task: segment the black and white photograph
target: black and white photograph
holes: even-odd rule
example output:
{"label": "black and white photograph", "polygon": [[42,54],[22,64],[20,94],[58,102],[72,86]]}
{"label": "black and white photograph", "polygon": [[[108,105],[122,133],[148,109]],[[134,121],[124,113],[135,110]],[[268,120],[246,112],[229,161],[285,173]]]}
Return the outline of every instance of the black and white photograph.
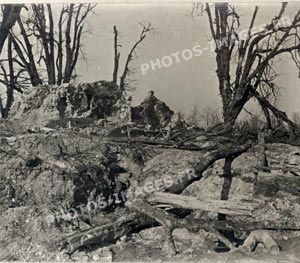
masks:
{"label": "black and white photograph", "polygon": [[286,2],[218,2],[131,0],[81,2],[11,1],[0,0],[0,262],[192,262],[293,263],[300,262],[300,1]]}

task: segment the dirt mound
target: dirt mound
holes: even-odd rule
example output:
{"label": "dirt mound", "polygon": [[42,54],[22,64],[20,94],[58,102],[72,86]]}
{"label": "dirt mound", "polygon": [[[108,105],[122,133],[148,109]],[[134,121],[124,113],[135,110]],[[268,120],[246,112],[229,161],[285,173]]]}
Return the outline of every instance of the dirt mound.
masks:
{"label": "dirt mound", "polygon": [[[160,191],[181,179],[183,175],[195,176],[193,168],[208,152],[175,149],[170,143],[168,146],[146,145],[142,143],[152,136],[129,137],[135,133],[126,133],[127,138],[115,136],[104,136],[101,129],[110,126],[112,130],[116,130],[127,121],[132,126],[140,124],[153,130],[167,127],[172,121],[174,114],[167,106],[152,94],[139,106],[133,109],[133,115],[138,112],[138,118],[134,120],[127,114],[131,112],[130,101],[108,82],[98,82],[93,84],[67,85],[59,88],[51,87],[39,87],[25,95],[20,104],[16,105],[11,120],[0,123],[0,209],[1,213],[0,228],[0,260],[84,260],[93,261],[118,259],[123,260],[133,259],[129,254],[135,251],[138,256],[134,259],[143,259],[150,248],[149,259],[158,259],[160,255],[166,255],[164,248],[159,247],[165,234],[158,228],[152,228],[133,235],[130,241],[118,240],[116,244],[104,249],[95,248],[93,252],[77,251],[71,255],[56,252],[61,240],[72,234],[77,234],[94,226],[102,226],[129,214],[124,205],[128,198],[138,198],[155,191]],[[267,157],[271,166],[271,174],[257,172],[257,148],[253,148],[233,161],[233,175],[228,201],[252,200],[254,195],[267,198],[272,194],[279,211],[268,209],[264,212],[279,221],[281,214],[292,210],[297,214],[300,210],[298,206],[300,185],[297,176],[297,169],[300,163],[300,147],[280,144],[269,144],[267,148]],[[223,161],[217,161],[205,171],[200,181],[196,181],[184,190],[183,195],[195,196],[201,199],[219,200],[223,183]],[[181,254],[178,258],[199,256],[213,247],[214,240],[207,238],[206,232],[192,233],[184,228],[174,231],[175,242]],[[208,220],[217,218],[217,212],[196,212],[172,209],[177,217],[193,216]],[[132,143],[129,139],[142,139],[140,143]],[[261,187],[254,187],[258,177]],[[199,138],[197,146],[205,147]],[[272,190],[269,183],[275,178],[271,184],[277,187]],[[293,207],[287,207],[288,202],[294,202]],[[73,129],[73,123],[77,128],[81,125],[83,129]],[[134,193],[132,197],[127,193]],[[292,189],[288,184],[294,185]],[[124,199],[123,192],[127,194]]]}
{"label": "dirt mound", "polygon": [[[52,245],[67,235],[90,228],[93,223],[99,225],[114,221],[125,211],[122,204],[115,200],[115,195],[125,190],[140,189],[147,185],[148,189],[160,190],[164,183],[169,183],[180,179],[181,173],[192,173],[192,168],[206,152],[187,151],[176,149],[167,149],[148,146],[127,146],[113,142],[113,138],[83,133],[63,128],[59,130],[43,129],[35,131],[22,130],[18,133],[14,132],[13,122],[0,124],[5,128],[1,134],[0,167],[0,178],[1,182],[0,193],[1,203],[0,207],[2,218],[0,223],[1,251],[0,258],[4,260],[27,260],[71,260],[68,255],[58,254],[50,249]],[[234,175],[228,199],[251,199],[254,192],[253,180],[254,176],[253,170],[257,164],[256,148],[236,158],[233,164]],[[157,243],[162,236],[156,236],[152,233],[156,229],[151,229],[134,236],[129,242],[118,243],[111,248],[113,252],[102,251],[87,253],[75,252],[71,259],[82,260],[87,257],[91,261],[107,257],[112,257],[122,260],[130,259],[130,255],[123,252],[128,248],[132,252],[138,243],[141,259],[149,248],[157,249],[150,244]],[[183,194],[194,196],[204,199],[219,199],[223,181],[221,177],[223,162],[219,160],[207,170],[199,182],[195,182],[186,189]],[[208,250],[207,246],[212,240],[204,241],[205,233],[190,234],[184,229],[175,231],[175,239],[182,256],[192,258]],[[267,155],[273,167],[280,164],[286,164],[280,167],[297,167],[299,147],[280,145],[267,145]],[[80,207],[86,208],[90,205],[99,205],[99,199],[106,202],[96,214],[91,214],[91,209],[80,210]],[[217,213],[198,213],[202,217],[216,218]],[[197,242],[201,242],[201,249],[197,250]],[[186,240],[186,236],[194,238]],[[14,255],[12,251],[20,251]],[[275,172],[283,174],[283,171]],[[166,253],[161,251],[159,255]],[[155,260],[154,254],[151,258]]]}
{"label": "dirt mound", "polygon": [[76,85],[69,84],[65,84],[61,86],[41,86],[30,89],[22,95],[20,99],[14,104],[9,116],[13,120],[17,120],[28,125],[33,124],[39,127],[47,126],[52,127],[57,125],[66,127],[67,122],[71,119],[85,118],[96,119],[102,119],[114,115],[119,109],[117,105],[118,100],[122,97],[122,93],[118,87],[110,82],[104,81],[99,81],[92,83],[84,83]]}
{"label": "dirt mound", "polygon": [[153,91],[150,91],[147,98],[139,105],[135,107],[132,108],[132,121],[146,126],[147,125],[152,128],[154,129],[166,127],[170,122],[174,113],[164,102],[160,100],[155,96]]}

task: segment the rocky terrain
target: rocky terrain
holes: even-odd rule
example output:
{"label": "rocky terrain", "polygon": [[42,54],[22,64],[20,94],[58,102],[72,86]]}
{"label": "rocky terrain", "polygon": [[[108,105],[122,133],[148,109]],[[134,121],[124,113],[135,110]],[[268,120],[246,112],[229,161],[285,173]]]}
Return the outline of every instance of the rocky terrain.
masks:
{"label": "rocky terrain", "polygon": [[[71,251],[60,245],[62,240],[98,226],[102,226],[124,218],[131,213],[126,201],[144,197],[148,192],[136,192],[149,182],[160,183],[167,179],[174,180],[181,174],[194,167],[209,153],[205,149],[217,146],[218,142],[208,141],[203,135],[194,140],[196,146],[204,148],[202,152],[189,149],[190,144],[175,148],[166,143],[165,137],[181,129],[185,124],[176,118],[172,110],[151,93],[140,106],[134,108],[130,106],[130,98],[108,82],[101,82],[89,84],[41,87],[25,94],[14,106],[10,120],[0,122],[0,261],[106,261],[199,260],[216,262],[258,260],[274,262],[278,260],[297,262],[300,243],[300,232],[296,229],[271,230],[270,234],[279,245],[282,251],[273,256],[260,243],[253,254],[242,251],[232,251],[228,253],[220,253],[222,246],[216,237],[204,229],[192,231],[186,227],[176,228],[173,233],[177,254],[171,257],[164,243],[165,235],[163,227],[156,224],[152,227],[122,235],[112,244],[97,242]],[[229,193],[228,201],[236,201],[262,199],[277,207],[270,206],[262,210],[276,222],[291,218],[291,222],[300,229],[300,222],[294,224],[300,216],[299,194],[300,190],[300,147],[283,144],[266,144],[266,154],[269,162],[271,173],[261,172],[257,167],[259,151],[255,145],[234,160],[232,167],[234,175]],[[222,173],[224,160],[217,160],[203,174],[201,180],[197,180],[186,188],[182,194],[205,200],[219,200],[224,179]],[[178,218],[199,218],[208,220],[216,220],[217,212],[186,209],[174,211]],[[250,231],[236,231],[236,243],[241,242],[249,235]],[[239,217],[231,216],[239,221]],[[151,144],[153,138],[157,139]]]}

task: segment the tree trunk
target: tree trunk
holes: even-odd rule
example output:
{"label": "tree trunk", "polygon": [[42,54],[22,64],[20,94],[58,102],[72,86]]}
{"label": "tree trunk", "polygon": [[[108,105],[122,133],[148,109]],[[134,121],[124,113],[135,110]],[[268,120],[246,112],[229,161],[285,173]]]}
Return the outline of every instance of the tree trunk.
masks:
{"label": "tree trunk", "polygon": [[119,65],[120,53],[118,51],[118,31],[116,26],[113,26],[114,36],[114,62],[113,79],[113,83],[116,84],[117,84],[118,73]]}
{"label": "tree trunk", "polygon": [[65,32],[65,42],[66,56],[65,67],[63,83],[69,83],[71,79],[72,58],[73,56],[71,45],[71,35],[72,19],[74,8],[74,4],[70,4],[68,12],[68,17]]}
{"label": "tree trunk", "polygon": [[49,27],[49,31],[48,35],[49,39],[49,57],[47,60],[48,67],[47,68],[49,67],[48,74],[48,81],[50,85],[54,85],[56,82],[55,60],[54,39],[54,24],[51,6],[50,4],[47,4],[48,15]]}
{"label": "tree trunk", "polygon": [[7,87],[7,96],[5,109],[4,114],[4,116],[3,116],[5,119],[8,118],[8,114],[11,107],[13,103],[14,99],[14,90],[15,84],[14,71],[12,53],[12,38],[13,37],[9,36],[8,41],[8,51],[9,69],[9,84]]}
{"label": "tree trunk", "polygon": [[[234,159],[233,157],[227,157],[229,158],[225,158],[225,161],[223,169],[223,175],[224,179],[221,192],[221,200],[228,200],[230,190],[232,182],[232,177],[233,177],[231,169],[232,163]],[[218,219],[220,220],[224,220],[226,219],[226,215],[221,213],[218,214]]]}
{"label": "tree trunk", "polygon": [[147,217],[140,214],[134,213],[130,213],[125,217],[123,217],[116,221],[102,226],[93,227],[93,228],[70,236],[54,245],[52,249],[56,250],[59,248],[67,246],[69,251],[72,252],[81,247],[86,246],[90,244],[98,244],[99,246],[103,246],[116,243],[121,236],[128,235],[137,229],[141,229],[146,227],[158,225],[153,220]]}
{"label": "tree trunk", "polygon": [[[49,4],[47,5],[48,13],[48,18],[46,18],[46,13],[44,4],[32,4],[32,8],[34,13],[35,23],[36,28],[38,31],[40,35],[45,57],[43,57],[46,67],[47,74],[48,78],[48,85],[52,85],[56,83],[55,71],[54,50],[54,29],[52,13],[51,7]],[[46,21],[48,20],[49,22],[49,32],[47,32]]]}
{"label": "tree trunk", "polygon": [[[195,197],[177,195],[166,193],[156,193],[146,198],[151,202],[168,205],[179,208],[188,209],[198,209],[204,211],[210,211],[226,213],[228,218],[224,221],[212,219],[201,219],[190,217],[183,219],[177,219],[173,216],[162,211],[149,209],[143,210],[143,206],[139,205],[140,200],[132,202],[128,205],[136,211],[141,209],[140,213],[132,212],[121,218],[115,222],[102,226],[97,226],[83,232],[72,235],[63,240],[55,246],[67,245],[71,252],[83,246],[91,244],[96,244],[99,246],[103,246],[116,243],[121,236],[149,227],[158,225],[155,221],[168,227],[173,228],[179,228],[183,227],[194,231],[201,229],[205,229],[214,233],[218,230],[227,231],[242,231],[265,230],[275,230],[300,231],[300,208],[297,202],[292,200],[282,202],[282,196],[287,196],[296,200],[298,198],[300,189],[300,183],[298,178],[279,175],[271,175],[268,173],[259,173],[257,182],[253,182],[255,185],[252,200],[229,201],[211,200],[200,200]],[[272,244],[271,241],[266,240],[266,244]]]}
{"label": "tree trunk", "polygon": [[252,145],[253,144],[249,141],[244,144],[245,145],[237,146],[227,147],[213,151],[208,153],[200,159],[198,163],[194,168],[195,174],[197,176],[192,176],[188,174],[181,178],[181,179],[178,183],[174,184],[166,189],[168,192],[175,193],[179,194],[180,193],[188,186],[195,181],[196,181],[200,180],[204,171],[217,160],[228,158],[232,156],[238,156],[243,153],[247,151]]}
{"label": "tree trunk", "polygon": [[265,131],[262,129],[263,130],[258,131],[258,155],[257,164],[257,168],[265,172],[270,172],[270,170],[268,167],[268,162],[266,154],[265,134]]}
{"label": "tree trunk", "polygon": [[19,17],[22,6],[23,5],[14,5],[6,4],[8,5],[4,5],[3,15],[1,24],[0,29],[0,54],[1,54],[5,41],[9,33],[9,30],[12,28]]}
{"label": "tree trunk", "polygon": [[20,31],[25,43],[26,49],[26,53],[28,57],[29,62],[25,59],[24,55],[21,55],[20,52],[22,52],[17,41],[14,41],[15,48],[24,65],[26,66],[26,69],[30,77],[30,79],[32,86],[36,86],[44,84],[43,83],[39,76],[36,65],[32,49],[32,45],[30,42],[25,29],[22,22],[21,18],[18,18],[18,24],[20,28]]}
{"label": "tree trunk", "polygon": [[[239,102],[233,103],[231,103],[223,108],[223,113],[224,123],[234,125],[245,104],[246,104],[248,100],[246,99],[244,100],[239,100]],[[233,106],[231,105],[234,104]]]}
{"label": "tree trunk", "polygon": [[[136,213],[129,214],[123,219],[121,219],[114,223],[103,226],[93,228],[82,233],[76,234],[71,236],[65,240],[62,241],[62,244],[69,244],[71,247],[71,251],[72,251],[84,245],[95,243],[103,245],[109,243],[115,243],[119,237],[127,233],[131,233],[139,229],[151,226],[153,226],[153,219],[148,217],[142,216]],[[194,168],[196,174],[192,176],[189,174],[185,175],[182,179],[166,189],[165,190],[169,192],[178,194],[182,192],[186,187],[195,181],[201,179],[202,172],[203,172],[211,165],[217,160],[225,158],[233,155],[236,156],[246,151],[250,148],[252,144],[248,141],[245,145],[232,147],[228,147],[213,151],[207,154],[200,159],[198,164]],[[119,229],[120,227],[121,231],[116,233],[116,229]],[[62,245],[60,243],[58,246]]]}
{"label": "tree trunk", "polygon": [[64,10],[63,8],[60,13],[60,15],[58,25],[58,33],[57,52],[56,64],[57,72],[57,84],[60,85],[62,84],[63,76],[63,35],[62,37],[63,31],[63,25],[62,27],[63,22]]}

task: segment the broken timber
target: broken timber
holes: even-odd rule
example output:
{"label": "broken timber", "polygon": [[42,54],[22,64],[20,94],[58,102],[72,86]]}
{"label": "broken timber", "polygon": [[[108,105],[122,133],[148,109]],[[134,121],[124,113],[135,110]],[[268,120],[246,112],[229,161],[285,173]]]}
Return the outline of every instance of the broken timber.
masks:
{"label": "broken timber", "polygon": [[147,198],[147,201],[153,204],[164,204],[173,206],[177,208],[190,209],[195,210],[193,209],[198,209],[203,211],[207,211],[221,213],[229,215],[242,215],[251,216],[255,206],[255,202],[238,202],[234,201],[214,200],[201,200],[196,197],[186,196],[160,192],[156,192]]}
{"label": "broken timber", "polygon": [[[99,246],[105,246],[116,242],[121,236],[126,235],[138,230],[160,224],[163,224],[166,229],[166,234],[170,235],[172,227],[184,227],[192,230],[204,228],[216,234],[216,230],[240,230],[244,231],[257,230],[300,230],[300,205],[295,201],[282,200],[282,196],[288,196],[296,200],[299,195],[300,189],[300,183],[296,176],[284,176],[267,173],[260,173],[258,174],[252,203],[241,201],[237,202],[227,201],[198,200],[193,197],[179,196],[174,198],[174,193],[179,194],[189,185],[194,181],[200,180],[202,172],[217,160],[222,159],[233,154],[240,154],[247,150],[252,144],[238,147],[225,148],[210,152],[201,157],[199,162],[195,167],[197,177],[188,177],[174,185],[166,189],[167,193],[155,193],[151,196],[146,197],[151,202],[171,204],[178,207],[194,209],[200,209],[206,211],[217,212],[221,212],[228,215],[227,220],[222,222],[216,220],[200,219],[192,218],[176,220],[172,220],[172,215],[164,218],[158,218],[157,215],[166,214],[163,210],[159,209],[154,206],[148,205],[157,211],[150,217],[148,211],[144,210],[135,200],[128,204],[130,211],[126,216],[116,221],[106,225],[92,228],[81,233],[78,233],[68,237],[62,243],[68,246],[71,252],[83,246],[91,244],[96,244]],[[172,225],[169,224],[170,220],[172,221]]]}
{"label": "broken timber", "polygon": [[[129,213],[126,217],[107,225],[95,227],[80,233],[77,233],[68,237],[57,244],[60,247],[68,246],[70,252],[71,252],[83,246],[97,243],[103,246],[109,244],[115,243],[122,236],[131,233],[136,230],[151,226],[156,222],[153,219],[139,213]],[[195,181],[200,180],[204,171],[216,161],[233,155],[237,156],[247,151],[252,146],[252,142],[248,140],[244,145],[238,146],[235,145],[231,146],[224,146],[219,149],[211,151],[201,157],[198,163],[194,168],[196,176],[192,177],[188,175],[182,177],[180,181],[166,189],[166,191],[177,194],[181,193],[184,189]],[[202,226],[206,225],[210,226],[212,224],[203,222]]]}

